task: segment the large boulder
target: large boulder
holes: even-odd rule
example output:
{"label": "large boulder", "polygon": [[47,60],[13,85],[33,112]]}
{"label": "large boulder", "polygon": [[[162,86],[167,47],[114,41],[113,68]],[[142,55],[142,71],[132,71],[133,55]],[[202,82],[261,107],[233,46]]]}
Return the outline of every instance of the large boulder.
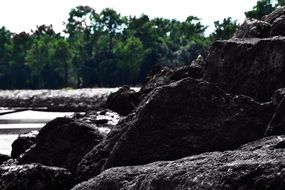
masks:
{"label": "large boulder", "polygon": [[103,112],[94,112],[87,114],[84,116],[76,115],[72,118],[58,118],[46,124],[40,131],[36,138],[36,144],[19,159],[19,164],[35,163],[39,163],[50,166],[56,166],[66,168],[73,172],[76,168],[77,165],[86,153],[87,153],[95,146],[104,139],[106,135],[112,127],[116,125],[118,121],[117,114],[112,114],[108,111]]}
{"label": "large boulder", "polygon": [[26,152],[30,147],[36,143],[36,137],[38,133],[38,131],[34,130],[36,131],[27,132],[29,133],[20,134],[16,140],[12,143],[12,147],[11,156],[13,158],[17,158],[22,154]]}
{"label": "large boulder", "polygon": [[234,38],[267,38],[270,36],[271,26],[268,22],[256,20],[257,19],[246,19],[243,24],[239,27],[234,35]]}
{"label": "large boulder", "polygon": [[122,123],[121,130],[110,137],[108,142],[103,141],[85,157],[85,161],[79,165],[79,170],[84,180],[97,174],[104,169],[117,166],[146,164],[154,161],[163,160],[172,160],[195,154],[198,154],[209,151],[233,149],[244,143],[261,138],[265,132],[266,126],[272,115],[273,111],[271,104],[261,104],[245,96],[232,96],[227,94],[214,85],[207,82],[190,78],[187,78],[180,81],[154,89],[144,100],[139,106],[135,114],[128,117],[127,121]]}
{"label": "large boulder", "polygon": [[122,189],[126,190],[159,189],[167,190],[188,189],[198,189],[225,190],[234,189],[245,190],[249,189],[256,190],[279,190],[284,188],[285,182],[285,163],[284,165],[285,148],[284,144],[285,136],[276,136],[274,137],[266,138],[243,146],[238,150],[222,152],[210,152],[173,161],[162,161],[140,166],[131,166],[112,168],[105,171],[96,177],[80,184],[74,187],[72,190],[91,190],[95,189],[106,190],[118,190]]}
{"label": "large boulder", "polygon": [[234,94],[243,94],[251,97],[259,102],[269,101],[274,91],[285,86],[285,56],[284,52],[285,44],[285,37],[271,37],[273,38],[257,39],[233,39],[225,41],[218,41],[213,43],[209,51],[210,52],[206,60],[206,69],[204,79],[216,84],[227,92]]}
{"label": "large boulder", "polygon": [[111,93],[107,99],[106,104],[105,102],[105,107],[118,113],[122,115],[127,115],[131,113],[137,106],[139,103],[139,98],[137,92],[131,89],[127,86],[122,86],[117,92]]}
{"label": "large boulder", "polygon": [[67,190],[71,188],[73,184],[71,173],[67,170],[62,168],[50,167],[45,166],[38,164],[32,164],[28,165],[8,166],[0,166],[0,189],[3,190]]}

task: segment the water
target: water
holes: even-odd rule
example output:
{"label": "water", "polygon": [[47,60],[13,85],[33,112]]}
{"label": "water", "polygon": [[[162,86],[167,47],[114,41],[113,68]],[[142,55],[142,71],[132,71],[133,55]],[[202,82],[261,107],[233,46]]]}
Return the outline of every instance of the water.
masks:
{"label": "water", "polygon": [[[17,139],[18,135],[19,134],[28,132],[33,130],[37,130],[41,128],[48,122],[56,118],[57,117],[69,116],[73,114],[74,113],[68,112],[53,112],[33,111],[20,111],[20,112],[5,114],[7,115],[1,115],[0,118],[0,153],[10,155],[11,151],[11,145],[13,141]],[[0,114],[3,113],[10,112],[13,110],[2,110],[1,109]]]}

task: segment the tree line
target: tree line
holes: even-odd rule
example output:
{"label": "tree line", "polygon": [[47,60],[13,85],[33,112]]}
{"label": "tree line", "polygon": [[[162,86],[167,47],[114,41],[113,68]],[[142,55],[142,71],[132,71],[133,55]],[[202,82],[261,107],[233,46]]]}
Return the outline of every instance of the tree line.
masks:
{"label": "tree line", "polygon": [[[187,17],[184,21],[180,21],[173,19],[157,18],[151,19],[146,15],[142,15],[138,17],[132,16],[127,17],[121,15],[114,10],[107,8],[98,13],[93,8],[86,6],[78,6],[70,11],[68,20],[65,24],[64,34],[56,33],[53,29],[52,25],[48,26],[44,25],[38,26],[36,30],[29,33],[25,32],[17,33],[13,33],[4,27],[0,28],[0,89],[23,89],[58,88],[71,87],[75,88],[86,87],[99,87],[103,86],[110,87],[124,85],[136,85],[141,84],[147,74],[154,65],[161,65],[173,67],[179,65],[187,65],[207,48],[212,41],[219,39],[227,39],[231,37],[238,26],[235,20],[231,18],[226,18],[221,22],[215,21],[215,30],[210,36],[206,37],[204,33],[207,27],[201,24],[200,19],[194,16]],[[252,11],[246,13],[247,17],[258,18],[262,7],[262,15],[268,2],[273,6],[269,0],[260,0]]]}

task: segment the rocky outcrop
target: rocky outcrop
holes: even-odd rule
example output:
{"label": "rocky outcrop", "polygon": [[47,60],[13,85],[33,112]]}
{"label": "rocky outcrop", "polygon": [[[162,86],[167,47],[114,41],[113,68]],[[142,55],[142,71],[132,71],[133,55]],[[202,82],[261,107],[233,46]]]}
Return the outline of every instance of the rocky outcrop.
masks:
{"label": "rocky outcrop", "polygon": [[67,190],[71,188],[73,184],[72,179],[70,172],[63,168],[49,167],[37,164],[32,164],[28,165],[8,166],[0,166],[0,189],[3,190]]}
{"label": "rocky outcrop", "polygon": [[76,115],[72,118],[58,118],[50,122],[42,128],[36,138],[36,145],[23,155],[19,160],[19,164],[35,163],[39,163],[50,166],[56,166],[66,168],[73,172],[80,161],[86,153],[87,153],[95,146],[104,139],[106,135],[110,130],[111,127],[117,124],[119,118],[116,118],[118,115],[114,113],[113,115],[108,111],[104,111],[102,112],[89,113],[84,116]]}
{"label": "rocky outcrop", "polygon": [[275,136],[250,143],[243,146],[237,150],[222,152],[210,152],[195,156],[188,157],[178,160],[167,162],[161,161],[141,166],[130,166],[114,168],[105,171],[98,176],[88,181],[74,187],[72,190],[88,190],[97,189],[104,190],[115,189],[117,190],[122,189],[129,190],[134,189],[138,190],[143,189],[162,189],[166,190],[183,189],[214,189],[218,190],[233,189],[239,189],[244,190],[248,189],[257,190],[278,190],[284,188],[285,172],[284,156],[285,156],[284,146],[281,146],[285,140],[285,136]]}
{"label": "rocky outcrop", "polygon": [[172,160],[209,151],[233,149],[244,143],[261,138],[265,132],[266,126],[271,117],[273,112],[271,104],[260,104],[248,97],[244,96],[232,96],[227,94],[214,85],[207,82],[190,78],[187,78],[180,81],[154,89],[144,100],[139,106],[135,115],[130,115],[125,122],[121,123],[118,131],[102,142],[84,157],[83,161],[78,165],[77,171],[80,179],[87,179],[98,174],[104,169],[117,166],[134,165],[144,164],[160,160]]}
{"label": "rocky outcrop", "polygon": [[13,158],[17,158],[22,154],[26,152],[30,147],[36,143],[36,137],[38,133],[38,131],[32,131],[27,133],[21,134],[20,134],[16,140],[12,143],[12,147],[11,156]]}
{"label": "rocky outcrop", "polygon": [[225,150],[235,148],[241,144],[255,140],[262,137],[265,131],[266,124],[272,115],[272,107],[267,104],[260,104],[247,97],[233,97],[208,82],[188,78],[153,90],[144,101],[140,104],[135,116],[132,119],[127,129],[122,135],[114,147],[107,161],[106,168],[117,166],[144,164],[159,160],[172,160],[195,154],[217,150]]}
{"label": "rocky outcrop", "polygon": [[272,37],[274,38],[256,39],[234,39],[226,41],[218,41],[212,44],[209,52],[210,52],[206,60],[206,69],[204,79],[214,83],[226,91],[233,94],[243,94],[251,97],[259,102],[269,101],[274,91],[285,86],[285,55],[283,51],[285,47],[285,37]]}
{"label": "rocky outcrop", "polygon": [[111,93],[108,97],[106,102],[105,107],[118,113],[122,115],[127,115],[134,111],[138,104],[139,104],[139,100],[138,93],[134,90],[130,89],[130,87],[126,86],[122,86],[117,92]]}
{"label": "rocky outcrop", "polygon": [[267,38],[270,36],[271,26],[268,22],[256,20],[257,19],[246,19],[243,24],[239,27],[234,35],[234,38]]}

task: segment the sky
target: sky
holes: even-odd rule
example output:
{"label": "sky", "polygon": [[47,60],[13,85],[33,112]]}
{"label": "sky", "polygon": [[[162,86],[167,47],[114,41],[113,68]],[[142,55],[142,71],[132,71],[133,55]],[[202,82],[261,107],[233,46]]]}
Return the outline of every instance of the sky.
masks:
{"label": "sky", "polygon": [[63,22],[67,21],[70,10],[79,5],[87,5],[92,7],[98,12],[105,8],[112,8],[124,16],[134,15],[139,16],[144,13],[151,18],[160,17],[184,21],[190,15],[196,16],[201,19],[202,24],[209,27],[206,33],[212,32],[214,28],[214,21],[220,20],[221,21],[227,17],[231,17],[241,23],[245,19],[244,12],[250,10],[256,4],[257,0],[4,0],[0,2],[0,27],[4,26],[11,31],[18,33],[23,31],[30,32],[32,28],[34,31],[37,25],[47,24],[48,25],[52,24],[56,32],[62,32],[64,28]]}

